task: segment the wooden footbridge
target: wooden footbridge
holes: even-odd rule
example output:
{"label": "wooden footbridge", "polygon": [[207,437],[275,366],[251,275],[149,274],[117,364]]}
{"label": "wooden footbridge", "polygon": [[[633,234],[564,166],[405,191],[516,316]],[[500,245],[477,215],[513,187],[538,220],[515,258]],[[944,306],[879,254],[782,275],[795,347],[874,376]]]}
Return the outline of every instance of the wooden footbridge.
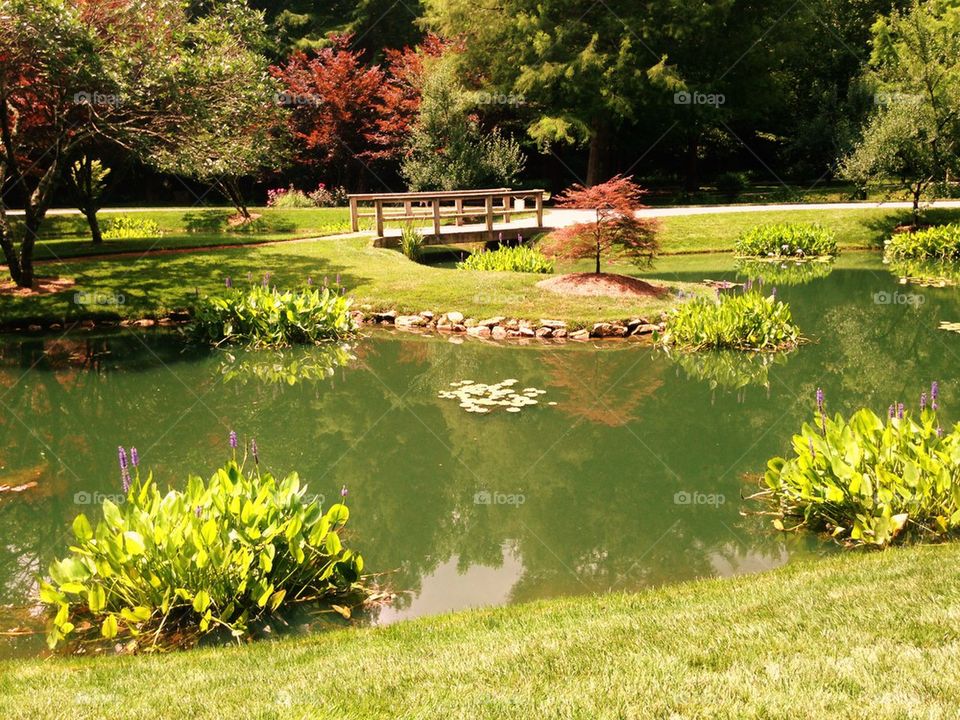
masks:
{"label": "wooden footbridge", "polygon": [[397,242],[404,226],[411,226],[428,238],[427,243],[452,243],[494,240],[499,234],[508,235],[523,232],[532,233],[544,230],[544,190],[515,190],[508,188],[461,191],[444,191],[348,195],[353,232],[360,232],[362,220],[373,220],[373,228],[379,245],[391,245]]}

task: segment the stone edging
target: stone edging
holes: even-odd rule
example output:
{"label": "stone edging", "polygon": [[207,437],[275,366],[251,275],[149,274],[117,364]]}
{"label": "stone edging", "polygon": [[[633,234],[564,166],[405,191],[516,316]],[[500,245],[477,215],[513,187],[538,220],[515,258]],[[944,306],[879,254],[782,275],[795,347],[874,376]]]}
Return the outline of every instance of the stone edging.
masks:
{"label": "stone edging", "polygon": [[387,326],[414,331],[428,331],[432,330],[481,338],[499,339],[528,338],[586,340],[597,338],[642,338],[664,329],[664,323],[653,323],[643,318],[634,318],[627,320],[594,323],[591,329],[569,330],[566,322],[559,320],[542,319],[538,321],[520,320],[499,316],[484,319],[466,318],[459,312],[449,312],[438,315],[431,311],[425,311],[415,315],[400,315],[396,311],[372,312],[357,310],[352,313],[354,321],[360,324]]}

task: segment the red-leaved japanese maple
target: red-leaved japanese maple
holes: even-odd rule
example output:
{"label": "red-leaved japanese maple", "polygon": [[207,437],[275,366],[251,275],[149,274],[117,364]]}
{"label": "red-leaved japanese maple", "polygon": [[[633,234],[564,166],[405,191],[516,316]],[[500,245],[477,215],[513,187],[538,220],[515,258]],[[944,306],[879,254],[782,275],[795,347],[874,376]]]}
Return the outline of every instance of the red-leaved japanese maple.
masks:
{"label": "red-leaved japanese maple", "polygon": [[601,273],[601,257],[627,259],[641,266],[649,265],[660,249],[656,236],[658,226],[655,220],[638,218],[636,212],[647,207],[640,201],[646,191],[635,183],[630,176],[619,175],[606,182],[588,187],[575,184],[556,197],[556,207],[593,211],[593,219],[555,230],[543,241],[541,248],[547,254],[558,258],[571,260],[589,258],[595,258],[595,273]]}

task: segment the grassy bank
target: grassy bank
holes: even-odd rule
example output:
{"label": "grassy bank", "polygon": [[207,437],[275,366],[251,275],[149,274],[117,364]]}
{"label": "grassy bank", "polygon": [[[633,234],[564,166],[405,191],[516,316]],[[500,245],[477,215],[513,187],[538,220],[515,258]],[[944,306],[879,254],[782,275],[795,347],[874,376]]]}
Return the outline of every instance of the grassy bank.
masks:
{"label": "grassy bank", "polygon": [[[40,265],[39,275],[75,278],[77,286],[70,292],[28,298],[0,296],[0,318],[4,323],[103,317],[130,318],[159,315],[188,306],[194,294],[219,292],[228,276],[236,283],[259,280],[267,271],[280,286],[296,286],[310,276],[316,281],[339,274],[360,305],[406,312],[458,310],[473,317],[501,315],[532,319],[547,317],[563,319],[578,324],[636,315],[655,316],[673,302],[670,298],[637,300],[562,297],[536,287],[541,275],[470,272],[413,264],[396,251],[371,247],[367,236],[349,236],[252,246],[248,243],[280,238],[264,235],[219,231],[213,234],[166,235],[161,239],[108,241],[111,250],[144,250],[137,243],[159,243],[157,247],[176,248],[178,243],[207,238],[210,244],[247,243],[224,249],[202,249],[187,253],[129,255],[114,257],[68,260]],[[665,254],[731,250],[739,233],[756,224],[790,219],[821,222],[835,230],[842,247],[878,247],[905,215],[902,211],[866,210],[828,211],[804,210],[672,217],[662,220],[662,243]],[[310,233],[327,222],[334,223],[341,209],[278,211],[273,227],[289,222],[292,228],[282,239]],[[90,244],[76,238],[48,240],[58,253]],[[157,213],[165,224],[183,223],[183,211]],[[930,211],[930,220],[960,219],[960,211]],[[559,266],[557,271],[589,270],[589,263]],[[635,273],[630,265],[606,265],[608,271]],[[56,223],[77,224],[80,218],[56,217]],[[691,288],[687,285],[670,281],[671,288]]]}
{"label": "grassy bank", "polygon": [[854,553],[741,578],[690,583],[637,594],[566,599],[416,620],[383,629],[347,631],[238,648],[208,649],[157,657],[33,661],[0,663],[0,718],[68,717],[83,719],[241,718],[733,718],[949,718],[960,708],[960,628],[960,585],[955,568],[960,558],[960,545],[862,554]]}

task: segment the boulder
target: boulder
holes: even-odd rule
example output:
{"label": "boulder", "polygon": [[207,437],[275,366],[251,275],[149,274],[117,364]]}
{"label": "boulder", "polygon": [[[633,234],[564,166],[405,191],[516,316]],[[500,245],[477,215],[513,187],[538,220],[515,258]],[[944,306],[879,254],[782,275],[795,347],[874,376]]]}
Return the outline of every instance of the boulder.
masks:
{"label": "boulder", "polygon": [[490,328],[503,322],[507,318],[500,316],[496,316],[479,321],[477,325],[484,326]]}
{"label": "boulder", "polygon": [[566,328],[566,324],[564,321],[544,319],[539,320],[541,326],[554,330],[564,328]]}
{"label": "boulder", "polygon": [[536,337],[547,338],[553,337],[555,331],[549,327],[540,327],[536,332]]}
{"label": "boulder", "polygon": [[529,326],[525,326],[521,325],[518,329],[519,336],[524,337],[528,337],[530,338],[535,337],[536,333],[534,329]]}
{"label": "boulder", "polygon": [[503,339],[507,337],[508,331],[503,326],[497,325],[491,328],[491,337],[494,339]]}
{"label": "boulder", "polygon": [[425,318],[419,315],[402,315],[395,318],[395,325],[399,327],[422,327],[430,322]]}
{"label": "boulder", "polygon": [[590,340],[590,331],[583,329],[582,330],[578,330],[568,334],[567,337],[573,340]]}
{"label": "boulder", "polygon": [[468,328],[477,326],[477,320],[474,318],[467,318],[467,319],[463,321],[463,325]]}
{"label": "boulder", "polygon": [[467,328],[467,334],[471,336],[478,337],[489,337],[491,334],[491,330],[489,327],[482,325],[470,327]]}
{"label": "boulder", "polygon": [[433,320],[435,316],[433,312],[428,310],[420,312],[420,316],[422,317],[429,321]]}
{"label": "boulder", "polygon": [[373,320],[378,323],[393,324],[397,317],[397,313],[391,309],[390,311],[374,313]]}
{"label": "boulder", "polygon": [[553,331],[553,338],[566,338],[568,335],[568,331],[564,328],[559,328]]}
{"label": "boulder", "polygon": [[638,325],[632,332],[632,335],[637,336],[644,335],[648,335],[653,333],[659,331],[659,326],[653,324],[646,323]]}
{"label": "boulder", "polygon": [[461,324],[465,319],[463,314],[459,312],[455,311],[446,313],[445,317],[451,324],[456,325]]}

